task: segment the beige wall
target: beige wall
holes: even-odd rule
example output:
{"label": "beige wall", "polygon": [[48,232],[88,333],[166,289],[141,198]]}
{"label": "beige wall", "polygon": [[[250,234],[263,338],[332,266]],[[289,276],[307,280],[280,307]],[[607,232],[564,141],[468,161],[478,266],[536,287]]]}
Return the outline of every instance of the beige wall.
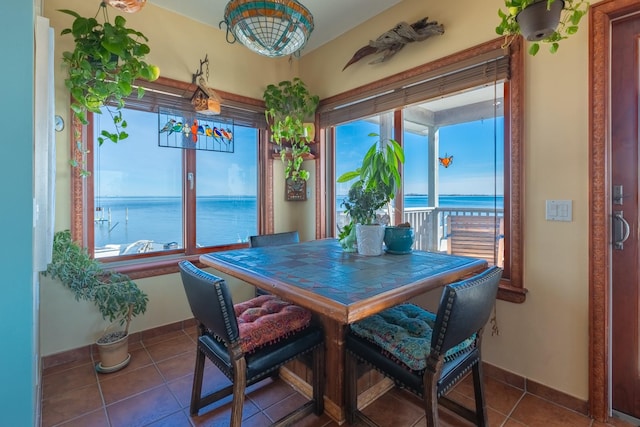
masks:
{"label": "beige wall", "polygon": [[[498,302],[497,308],[500,336],[485,335],[484,357],[488,362],[584,400],[588,399],[588,164],[588,124],[587,97],[588,22],[586,18],[577,35],[563,42],[558,53],[552,55],[543,47],[537,56],[525,58],[526,92],[525,107],[524,192],[524,282],[529,292],[525,304]],[[406,0],[381,16],[376,17],[303,58],[300,68],[302,76],[310,87],[324,98],[495,38],[494,28],[498,24],[497,11],[504,2],[497,0],[459,0],[453,8],[449,2]],[[341,71],[355,51],[400,21],[414,22],[425,15],[445,25],[445,34],[406,47],[387,63],[368,65],[376,56],[369,57]],[[573,199],[573,221],[566,223],[544,221],[546,199]],[[423,298],[432,302],[438,295]]]}
{"label": "beige wall", "polygon": [[[198,23],[148,3],[143,13],[125,16],[129,25],[145,34],[149,38],[152,51],[147,59],[160,67],[163,76],[189,82],[199,65],[199,60],[208,54],[210,61],[209,85],[218,89],[254,98],[261,99],[263,91],[267,84],[291,77],[297,70],[297,62],[290,63],[285,59],[267,59],[254,54],[239,44],[230,45],[225,42],[225,33],[213,27]],[[92,304],[76,302],[70,293],[58,282],[44,279],[41,288],[41,352],[44,356],[90,344],[94,341],[106,325]],[[82,0],[45,0],[44,15],[49,18],[55,34],[55,85],[56,113],[62,116],[67,124],[65,132],[56,133],[57,161],[56,192],[56,230],[70,228],[70,168],[68,164],[69,154],[69,94],[64,85],[65,71],[62,67],[60,59],[63,51],[72,49],[72,36],[59,36],[62,29],[70,27],[73,18],[56,10],[61,9],[71,9],[85,16],[95,16],[99,3]],[[134,319],[132,326],[133,333],[192,317],[178,275],[174,274],[165,276],[135,281],[150,297],[147,314]],[[253,288],[236,280],[229,280],[234,298],[245,299],[253,295]],[[110,15],[115,16],[115,9],[108,8]]]}
{"label": "beige wall", "polygon": [[[557,54],[551,55],[544,49],[535,57],[525,59],[526,82],[524,170],[524,281],[529,292],[525,304],[497,303],[500,336],[486,335],[484,355],[488,362],[584,400],[588,398],[588,209],[588,148],[587,83],[588,25],[586,19],[576,36],[564,42]],[[226,45],[223,32],[148,5],[143,12],[129,17],[129,22],[150,37],[152,50],[150,61],[159,64],[164,76],[189,81],[194,68],[205,54],[227,59],[212,66],[210,84],[216,88],[260,99],[265,85],[300,74],[312,91],[324,98],[424,63],[494,38],[500,0],[459,0],[453,8],[449,2],[405,0],[397,6],[289,65],[286,59],[276,60],[261,58],[239,45]],[[400,21],[413,22],[425,16],[445,24],[445,34],[407,47],[386,63],[368,66],[368,58],[340,72],[355,51]],[[169,323],[189,315],[176,276],[172,275],[140,281],[142,287],[152,295],[148,315],[134,321],[137,330]],[[54,307],[59,298],[47,294],[51,290],[43,283],[41,310],[43,319],[42,348],[44,355],[86,344],[88,339],[69,338],[65,346],[50,345],[49,341],[64,333],[57,326],[69,323],[69,316],[77,323],[92,323],[93,316],[72,300]],[[314,237],[315,215],[312,203],[283,203],[282,172],[275,163],[276,230],[299,229],[304,240]],[[68,141],[66,135],[58,134],[57,229],[69,227],[69,204],[67,159]],[[45,0],[45,14],[58,32],[71,21],[53,10],[64,7],[93,15],[95,4],[78,0]],[[544,218],[545,199],[573,199],[573,221],[566,223],[547,222]],[[60,65],[56,62],[56,112],[67,119],[68,96],[63,87]],[[56,37],[56,59],[70,42]],[[169,313],[164,306],[168,300],[173,306]]]}
{"label": "beige wall", "polygon": [[297,230],[299,233],[301,241],[306,241],[315,239],[316,214],[315,211],[315,189],[316,175],[313,161],[309,160],[303,162],[303,168],[310,172],[310,176],[307,182],[307,201],[285,201],[284,166],[280,160],[276,159],[274,161],[274,186],[273,190],[274,200],[274,228],[275,232],[281,232]]}

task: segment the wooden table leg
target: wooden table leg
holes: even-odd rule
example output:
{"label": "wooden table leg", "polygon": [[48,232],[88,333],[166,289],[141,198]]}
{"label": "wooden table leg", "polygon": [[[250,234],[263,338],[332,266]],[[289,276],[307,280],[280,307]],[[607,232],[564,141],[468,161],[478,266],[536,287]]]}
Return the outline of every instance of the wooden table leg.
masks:
{"label": "wooden table leg", "polygon": [[[324,399],[325,413],[340,425],[346,421],[346,374],[345,368],[346,362],[346,352],[345,337],[347,326],[329,318],[319,316],[319,320],[323,327],[325,335],[325,394]],[[363,408],[385,393],[394,386],[393,381],[386,378],[374,369],[363,366],[358,366],[358,408]],[[281,371],[281,375],[286,382],[290,383],[309,398],[313,395],[311,386],[312,372],[308,364],[294,362]]]}
{"label": "wooden table leg", "polygon": [[345,421],[345,332],[347,326],[327,317],[321,317],[320,319],[323,325],[325,336],[325,346],[326,350],[325,359],[326,372],[325,393],[325,412],[337,422],[341,424]]}

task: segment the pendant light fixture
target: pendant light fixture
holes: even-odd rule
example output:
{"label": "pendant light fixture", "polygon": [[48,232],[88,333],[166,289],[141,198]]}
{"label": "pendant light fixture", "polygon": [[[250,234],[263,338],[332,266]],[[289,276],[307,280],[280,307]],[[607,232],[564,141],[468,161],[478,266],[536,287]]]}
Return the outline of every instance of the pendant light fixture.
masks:
{"label": "pendant light fixture", "polygon": [[310,11],[296,0],[231,0],[225,7],[224,21],[219,22],[220,29],[225,23],[227,32],[226,38],[228,43],[234,43],[236,40],[255,52],[268,57],[275,57],[286,56],[297,53],[305,46],[314,27],[313,17]]}

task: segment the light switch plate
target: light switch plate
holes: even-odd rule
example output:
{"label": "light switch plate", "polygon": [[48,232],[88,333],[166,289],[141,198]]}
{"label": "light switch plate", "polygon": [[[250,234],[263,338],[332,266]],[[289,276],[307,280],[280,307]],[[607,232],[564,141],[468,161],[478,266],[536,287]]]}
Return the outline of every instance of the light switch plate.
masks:
{"label": "light switch plate", "polygon": [[549,221],[565,221],[569,222],[572,221],[572,200],[546,200],[546,212],[545,219]]}

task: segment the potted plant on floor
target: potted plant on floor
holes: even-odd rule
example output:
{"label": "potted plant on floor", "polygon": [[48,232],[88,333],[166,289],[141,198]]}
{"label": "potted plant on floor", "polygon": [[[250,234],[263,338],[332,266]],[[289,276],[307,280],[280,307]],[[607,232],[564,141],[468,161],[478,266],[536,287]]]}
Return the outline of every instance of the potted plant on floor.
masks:
{"label": "potted plant on floor", "polygon": [[311,94],[302,80],[297,77],[290,81],[282,81],[277,85],[269,84],[263,94],[266,109],[265,114],[271,133],[271,141],[278,145],[281,159],[285,165],[285,178],[293,181],[308,180],[310,173],[302,168],[302,163],[311,153],[310,145],[314,140],[315,134],[314,117],[319,101],[319,96]]}
{"label": "potted plant on floor", "polygon": [[53,246],[52,261],[44,274],[60,280],[64,286],[71,290],[76,300],[84,300],[93,302],[100,312],[103,318],[114,325],[118,324],[122,329],[114,331],[107,331],[100,336],[97,341],[100,357],[100,363],[96,365],[96,370],[104,373],[116,371],[126,366],[131,358],[128,352],[128,335],[130,323],[133,317],[142,314],[146,311],[148,298],[129,277],[123,274],[103,270],[99,262],[89,256],[88,252],[73,241],[69,229],[55,233]]}
{"label": "potted plant on floor", "polygon": [[[386,206],[390,217],[390,201],[394,198],[399,186],[400,180],[399,165],[404,162],[404,153],[402,148],[394,139],[389,139],[383,143],[378,140],[371,146],[363,158],[362,165],[354,171],[346,172],[338,178],[337,182],[342,183],[357,179],[350,187],[347,197],[343,200],[342,205],[350,218],[350,227],[349,234],[339,234],[339,238],[342,242],[351,235],[353,228],[355,228],[358,253],[365,255],[380,255],[382,251],[382,245],[385,229],[377,219],[377,211]],[[379,137],[377,133],[370,133],[369,137]]]}
{"label": "potted plant on floor", "polygon": [[500,24],[496,28],[496,33],[505,36],[504,46],[508,46],[517,35],[521,34],[529,41],[533,42],[529,50],[529,54],[536,55],[540,48],[539,42],[550,43],[550,53],[555,53],[559,47],[559,42],[574,34],[578,31],[580,21],[587,12],[590,4],[584,0],[505,0],[506,11],[498,10],[498,14],[501,20]]}
{"label": "potted plant on floor", "polygon": [[[128,137],[126,132],[127,122],[123,118],[121,110],[125,104],[125,99],[134,91],[136,79],[155,80],[159,77],[159,67],[147,63],[144,59],[150,51],[147,37],[140,32],[126,27],[126,19],[116,15],[113,24],[109,22],[105,3],[101,3],[100,10],[105,21],[101,23],[95,18],[86,18],[71,10],[59,10],[75,18],[71,27],[62,30],[61,35],[70,34],[74,37],[74,50],[63,52],[62,61],[69,72],[64,84],[69,90],[73,99],[71,105],[72,111],[82,124],[88,124],[87,112],[102,114],[101,108],[106,106],[115,126],[115,132],[103,131],[98,140],[101,145],[106,139],[116,143]],[[139,98],[144,95],[144,89],[138,85],[136,90]]]}

